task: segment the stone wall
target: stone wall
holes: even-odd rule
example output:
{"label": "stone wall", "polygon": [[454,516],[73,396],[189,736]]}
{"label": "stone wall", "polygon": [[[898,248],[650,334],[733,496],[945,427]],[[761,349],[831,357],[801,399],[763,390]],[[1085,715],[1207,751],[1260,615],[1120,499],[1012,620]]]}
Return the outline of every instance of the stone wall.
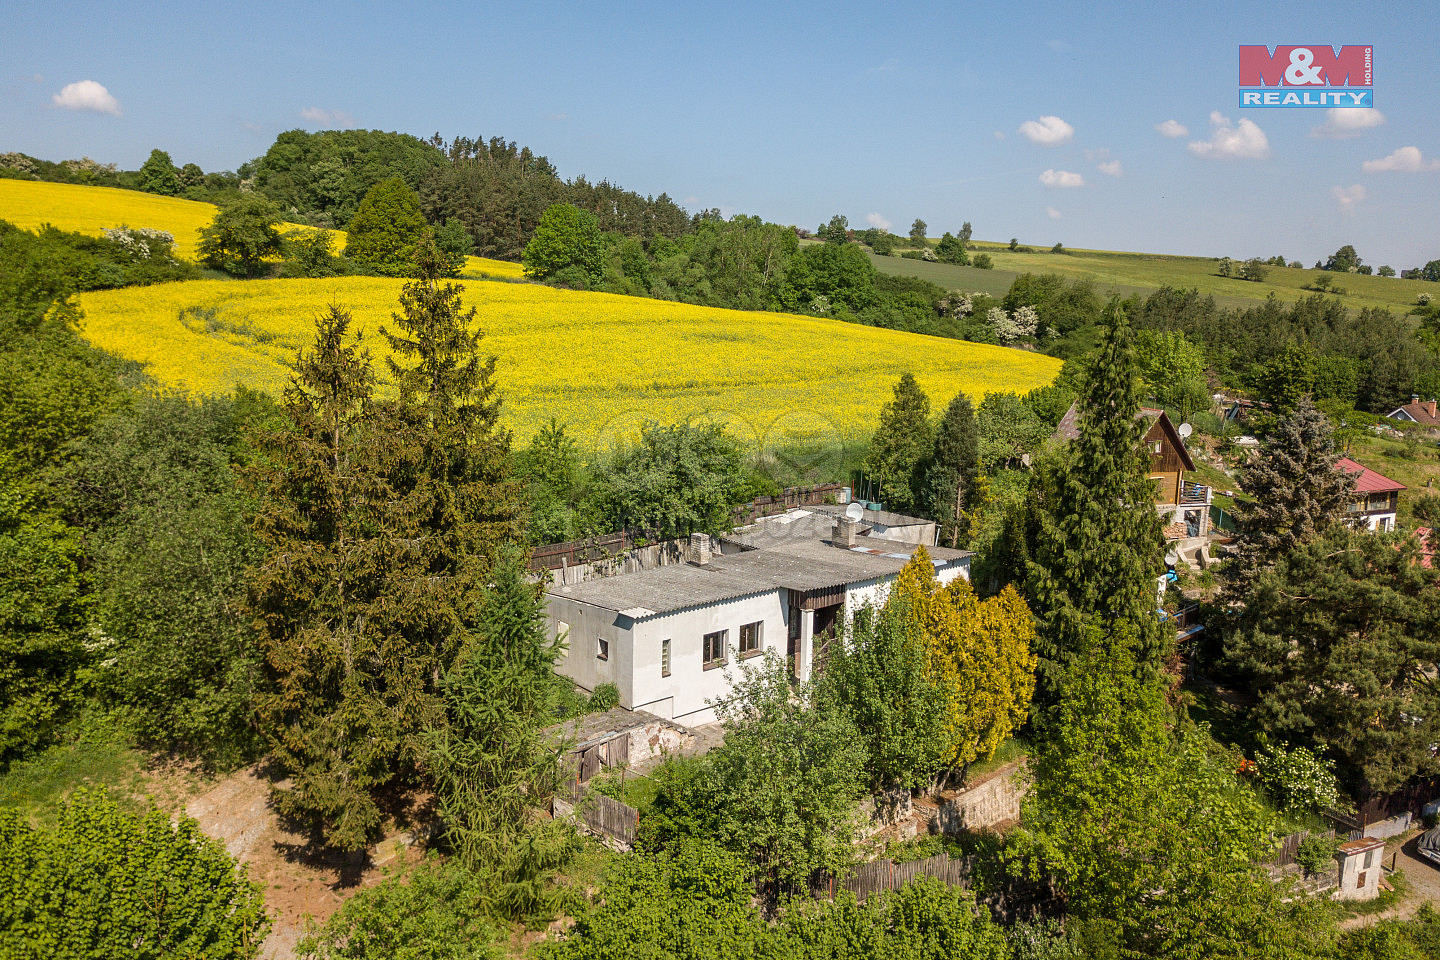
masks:
{"label": "stone wall", "polygon": [[962,790],[945,792],[939,797],[937,827],[941,832],[949,834],[997,828],[1019,822],[1021,804],[1027,792],[1023,761],[1016,761],[971,782]]}

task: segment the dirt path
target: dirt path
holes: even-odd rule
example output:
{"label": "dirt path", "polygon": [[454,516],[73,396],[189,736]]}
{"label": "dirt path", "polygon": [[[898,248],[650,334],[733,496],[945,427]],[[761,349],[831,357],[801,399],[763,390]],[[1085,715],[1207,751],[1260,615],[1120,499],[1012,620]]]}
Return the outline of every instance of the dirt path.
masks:
{"label": "dirt path", "polygon": [[1352,929],[1371,925],[1381,920],[1395,918],[1410,919],[1425,902],[1440,907],[1440,868],[1419,856],[1416,852],[1418,834],[1407,838],[1395,851],[1395,868],[1397,873],[1403,874],[1408,885],[1404,900],[1386,911],[1347,919],[1340,924],[1342,929]]}
{"label": "dirt path", "polygon": [[265,960],[290,960],[310,920],[322,923],[354,892],[381,881],[386,869],[400,865],[419,855],[413,851],[407,835],[398,834],[381,841],[366,856],[317,858],[309,853],[303,837],[281,829],[268,804],[269,782],[250,767],[232,774],[189,802],[185,812],[197,820],[205,832],[221,841],[229,853],[245,864],[251,879],[261,884],[274,923],[260,955]]}

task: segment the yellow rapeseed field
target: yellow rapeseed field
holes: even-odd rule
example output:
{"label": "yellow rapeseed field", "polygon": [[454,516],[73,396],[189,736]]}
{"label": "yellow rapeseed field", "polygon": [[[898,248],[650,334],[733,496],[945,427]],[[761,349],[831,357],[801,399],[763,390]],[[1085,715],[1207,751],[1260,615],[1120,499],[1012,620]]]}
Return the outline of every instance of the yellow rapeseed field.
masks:
{"label": "yellow rapeseed field", "polygon": [[[477,307],[484,350],[495,354],[506,419],[522,442],[552,415],[567,425],[578,440],[602,448],[635,435],[646,420],[710,419],[724,424],[749,443],[781,446],[798,441],[841,442],[869,434],[899,375],[912,371],[938,410],[962,389],[977,401],[992,390],[1024,392],[1054,380],[1060,361],[1022,351],[800,316],[707,308],[632,297],[559,290],[539,285],[479,281],[465,284],[464,302]],[[313,339],[313,319],[335,303],[350,310],[378,364],[388,352],[378,330],[395,309],[403,281],[373,277],[320,280],[196,281],[84,294],[82,334],[99,347],[142,363],[155,381],[197,393],[226,392],[238,383],[280,394],[297,350]]]}
{"label": "yellow rapeseed field", "polygon": [[[46,224],[68,231],[97,236],[105,229],[123,226],[164,230],[175,236],[175,249],[179,256],[194,260],[199,239],[198,231],[213,221],[217,208],[210,204],[113,188],[6,179],[0,179],[0,218],[28,230],[35,230]],[[504,278],[520,278],[523,271],[519,264],[470,256],[463,274],[470,277],[489,276]],[[344,249],[345,232],[337,232],[337,248]]]}

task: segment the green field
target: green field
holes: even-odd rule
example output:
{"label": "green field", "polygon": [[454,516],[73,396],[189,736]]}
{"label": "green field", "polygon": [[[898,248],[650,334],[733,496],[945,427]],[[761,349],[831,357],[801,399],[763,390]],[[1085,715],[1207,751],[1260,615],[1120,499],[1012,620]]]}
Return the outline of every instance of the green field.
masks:
{"label": "green field", "polygon": [[1003,296],[1018,273],[1050,273],[1092,281],[1101,292],[1145,296],[1165,286],[1192,289],[1214,296],[1221,307],[1243,308],[1262,303],[1271,292],[1284,302],[1294,302],[1316,292],[1304,288],[1323,275],[1347,292],[1338,299],[1353,311],[1375,306],[1398,314],[1410,311],[1422,291],[1440,299],[1440,283],[1354,274],[1337,274],[1311,269],[1267,267],[1266,280],[1259,283],[1218,276],[1219,259],[1108,251],[1072,250],[1053,255],[1046,248],[1025,252],[1010,252],[1005,244],[972,243],[971,248],[989,254],[994,262],[993,270],[893,257],[871,256],[877,270],[888,274],[915,276],[948,288]]}

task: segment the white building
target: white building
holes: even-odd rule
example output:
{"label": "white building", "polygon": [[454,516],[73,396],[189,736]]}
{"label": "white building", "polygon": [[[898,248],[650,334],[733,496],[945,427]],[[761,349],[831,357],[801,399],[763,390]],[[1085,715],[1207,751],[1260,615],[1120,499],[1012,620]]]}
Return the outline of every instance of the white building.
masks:
{"label": "white building", "polygon": [[869,511],[875,522],[851,520],[827,507],[768,517],[722,540],[717,551],[703,534],[691,538],[689,562],[552,587],[547,592],[550,635],[568,635],[568,648],[556,669],[588,691],[605,682],[617,685],[620,705],[694,727],[717,719],[709,701],[724,701],[731,690],[726,673],[769,650],[787,658],[793,677],[807,680],[824,656],[825,645],[861,604],[883,601],[890,583],[920,544],[909,537],[924,536],[941,583],[969,574],[970,552],[935,547],[933,523]]}

